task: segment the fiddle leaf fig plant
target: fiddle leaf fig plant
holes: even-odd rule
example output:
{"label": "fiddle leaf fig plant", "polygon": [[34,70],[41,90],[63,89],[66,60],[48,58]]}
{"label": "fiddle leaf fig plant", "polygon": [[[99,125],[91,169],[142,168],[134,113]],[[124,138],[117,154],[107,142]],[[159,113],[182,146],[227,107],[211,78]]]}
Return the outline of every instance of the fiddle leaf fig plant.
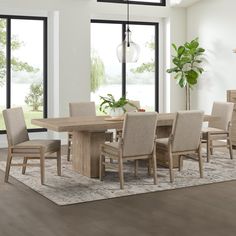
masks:
{"label": "fiddle leaf fig plant", "polygon": [[100,96],[101,102],[100,107],[99,105],[99,110],[107,114],[107,110],[110,109],[122,108],[123,111],[126,112],[125,105],[129,104],[131,106],[136,107],[134,108],[138,109],[136,106],[123,96],[117,100],[115,100],[114,96],[111,94],[107,94],[107,96],[106,97],[102,96]]}
{"label": "fiddle leaf fig plant", "polygon": [[[201,67],[203,56],[205,51],[206,50],[199,46],[199,39],[197,38],[190,42],[186,42],[185,44],[178,47],[177,46],[176,44],[171,44],[174,49],[175,55],[172,56],[172,61],[174,65],[174,67],[167,70],[168,73],[173,74],[177,84],[182,88],[186,88],[186,92],[189,96],[190,91],[189,90],[190,87],[192,89],[198,82],[199,77],[204,71],[205,70]],[[187,109],[190,109],[190,96],[188,102],[188,96],[186,106]]]}

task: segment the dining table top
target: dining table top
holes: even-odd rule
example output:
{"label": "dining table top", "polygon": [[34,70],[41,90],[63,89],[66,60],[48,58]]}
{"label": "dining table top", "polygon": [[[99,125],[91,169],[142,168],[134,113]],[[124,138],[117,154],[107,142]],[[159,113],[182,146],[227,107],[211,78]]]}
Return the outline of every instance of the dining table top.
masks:
{"label": "dining table top", "polygon": [[[92,117],[72,117],[52,118],[36,119],[32,119],[31,123],[40,127],[48,129],[53,131],[62,132],[85,131],[89,131],[93,132],[98,131],[103,131],[109,129],[121,129],[123,124],[123,117],[114,118],[107,116],[94,116]],[[175,118],[175,113],[158,113],[158,117],[157,126],[171,126]],[[218,117],[210,115],[204,115],[204,122],[214,121],[218,119]]]}

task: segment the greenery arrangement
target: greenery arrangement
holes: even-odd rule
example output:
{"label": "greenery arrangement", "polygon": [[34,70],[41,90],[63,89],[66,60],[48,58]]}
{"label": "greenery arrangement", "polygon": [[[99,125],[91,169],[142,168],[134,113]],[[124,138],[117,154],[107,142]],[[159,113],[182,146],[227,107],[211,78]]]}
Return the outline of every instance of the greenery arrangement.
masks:
{"label": "greenery arrangement", "polygon": [[178,47],[175,44],[171,44],[174,49],[175,53],[176,54],[172,56],[172,61],[175,66],[174,67],[167,70],[168,73],[173,74],[174,74],[174,78],[179,86],[182,88],[186,88],[186,109],[189,110],[190,108],[190,89],[191,89],[197,84],[199,76],[204,72],[204,70],[201,66],[202,60],[202,56],[204,55],[205,49],[204,49],[200,47],[198,37],[190,42],[186,42],[185,44]]}
{"label": "greenery arrangement", "polygon": [[125,105],[127,105],[127,104],[136,108],[137,110],[138,108],[127,99],[123,96],[117,100],[115,100],[114,96],[111,94],[107,94],[107,96],[106,97],[102,96],[100,96],[101,101],[102,101],[98,109],[106,114],[108,109],[113,109],[120,108],[125,112],[126,112]]}

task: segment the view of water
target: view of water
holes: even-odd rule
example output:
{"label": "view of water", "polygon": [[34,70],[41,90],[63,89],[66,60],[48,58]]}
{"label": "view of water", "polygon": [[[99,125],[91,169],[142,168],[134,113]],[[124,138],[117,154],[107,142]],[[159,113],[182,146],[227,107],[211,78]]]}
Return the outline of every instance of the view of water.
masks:
{"label": "view of water", "polygon": [[[133,84],[135,85],[127,85],[127,98],[131,100],[139,100],[142,108],[148,108],[150,111],[151,107],[154,111],[154,89],[155,91],[154,85],[149,84],[145,84],[139,85]],[[14,83],[16,84],[12,84],[12,106],[20,106],[25,105],[25,96],[29,93],[30,89],[30,85],[28,84],[18,84]],[[117,85],[106,85],[99,88],[95,93],[91,93],[91,100],[96,102],[96,104],[100,104],[100,97],[98,96],[106,96],[108,92],[109,93],[113,94],[115,97],[117,99],[121,97],[121,85],[115,84]],[[1,97],[6,97],[6,92],[5,87],[0,87],[0,91]],[[0,99],[0,105],[1,107],[5,107],[5,100]]]}

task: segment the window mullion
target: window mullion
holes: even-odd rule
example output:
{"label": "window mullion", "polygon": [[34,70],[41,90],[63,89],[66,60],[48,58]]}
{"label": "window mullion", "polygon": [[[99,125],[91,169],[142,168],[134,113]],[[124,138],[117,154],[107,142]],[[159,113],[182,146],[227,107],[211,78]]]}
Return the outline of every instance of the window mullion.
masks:
{"label": "window mullion", "polygon": [[159,24],[156,24],[155,29],[155,109],[158,113],[159,111]]}
{"label": "window mullion", "polygon": [[48,92],[47,85],[48,69],[47,63],[48,65],[48,59],[47,55],[48,51],[47,44],[47,39],[48,35],[47,28],[47,19],[44,19],[43,36],[43,46],[44,50],[43,55],[43,88],[43,101],[44,99],[43,110],[44,110],[43,115],[44,118],[47,118],[48,107],[47,94],[47,90]]}
{"label": "window mullion", "polygon": [[7,33],[6,40],[6,97],[6,107],[9,108],[11,107],[11,19],[9,18],[7,18],[6,35]]}
{"label": "window mullion", "polygon": [[[126,97],[126,64],[124,61],[122,64],[122,96]],[[122,25],[122,43],[125,39],[126,24],[124,22]]]}

